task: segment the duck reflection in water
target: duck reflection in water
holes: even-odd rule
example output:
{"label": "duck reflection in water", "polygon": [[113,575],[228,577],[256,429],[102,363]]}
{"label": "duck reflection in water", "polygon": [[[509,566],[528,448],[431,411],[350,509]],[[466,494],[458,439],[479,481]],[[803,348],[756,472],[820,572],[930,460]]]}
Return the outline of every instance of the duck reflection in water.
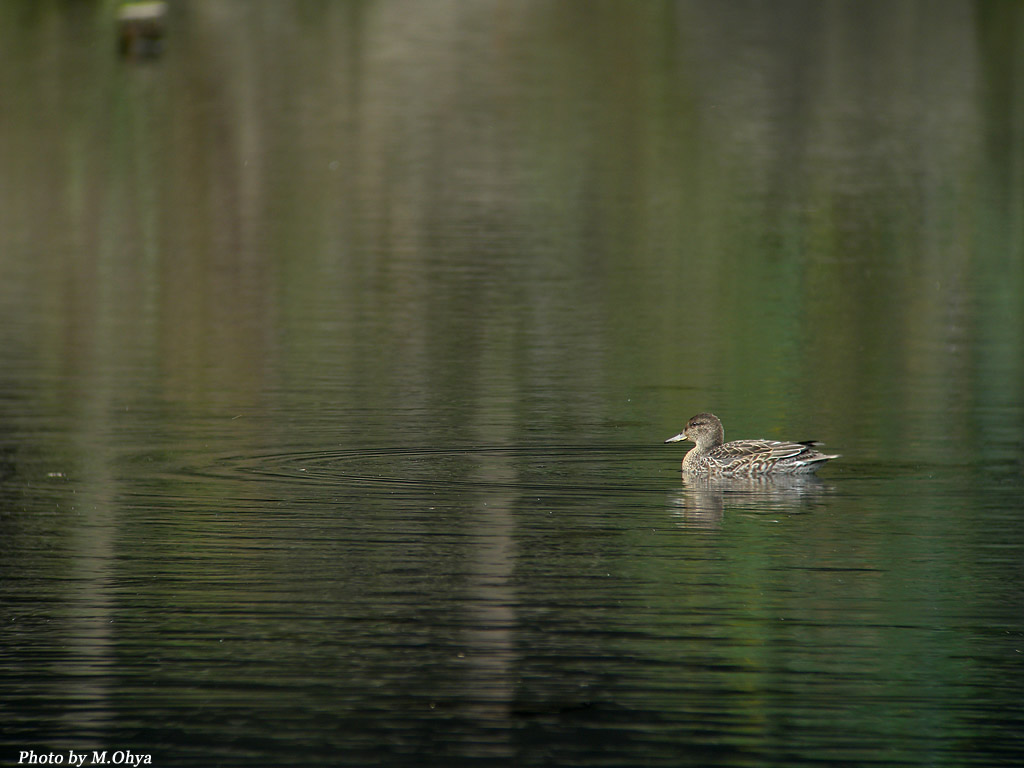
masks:
{"label": "duck reflection in water", "polygon": [[829,491],[830,487],[813,475],[783,475],[751,477],[712,477],[682,473],[683,486],[669,500],[671,514],[679,518],[682,527],[703,528],[716,528],[720,526],[726,509],[754,514],[777,513],[793,514],[803,511]]}

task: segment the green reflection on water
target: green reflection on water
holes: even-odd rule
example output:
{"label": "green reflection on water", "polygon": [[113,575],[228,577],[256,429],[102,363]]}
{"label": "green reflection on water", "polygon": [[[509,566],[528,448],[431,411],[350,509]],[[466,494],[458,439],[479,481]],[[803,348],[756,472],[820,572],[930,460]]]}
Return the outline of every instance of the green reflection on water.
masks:
{"label": "green reflection on water", "polygon": [[116,61],[104,44],[106,8],[77,9],[78,19],[12,4],[4,16],[5,55],[28,77],[10,78],[5,147],[6,303],[53,371],[123,368],[127,398],[145,381],[162,396],[251,406],[356,401],[366,386],[388,402],[413,405],[426,421],[465,420],[459,409],[496,386],[518,403],[508,414],[522,424],[557,418],[544,394],[555,390],[571,427],[626,417],[662,430],[697,410],[713,407],[746,431],[826,430],[879,457],[950,458],[938,438],[974,439],[979,409],[1011,406],[1020,386],[1021,282],[1019,193],[1016,113],[1004,107],[1015,65],[1006,50],[1016,16],[950,2],[925,20],[911,8],[837,6],[812,12],[716,9],[700,4],[604,4],[599,10],[531,4],[401,12],[393,4],[218,4],[185,4],[171,15],[176,39],[163,60],[141,68]]}

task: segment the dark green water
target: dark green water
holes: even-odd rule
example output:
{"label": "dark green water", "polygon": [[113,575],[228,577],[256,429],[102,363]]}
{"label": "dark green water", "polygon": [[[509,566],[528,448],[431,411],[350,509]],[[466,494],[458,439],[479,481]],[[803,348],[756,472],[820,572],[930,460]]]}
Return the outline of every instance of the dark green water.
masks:
{"label": "dark green water", "polygon": [[[0,5],[0,765],[18,765],[20,755],[131,751],[161,766],[803,766],[1019,766],[1024,758],[1024,6],[1007,2],[300,2],[245,0],[172,2],[164,56],[145,63],[117,59],[110,3],[10,0]],[[801,483],[685,483],[678,473],[683,447],[661,443],[704,409],[722,416],[728,437],[818,438],[843,457]]]}

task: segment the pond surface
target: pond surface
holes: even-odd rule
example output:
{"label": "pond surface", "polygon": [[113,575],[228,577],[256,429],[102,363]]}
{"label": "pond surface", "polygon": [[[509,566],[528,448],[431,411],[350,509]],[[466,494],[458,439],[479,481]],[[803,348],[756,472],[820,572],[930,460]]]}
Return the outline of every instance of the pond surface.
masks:
{"label": "pond surface", "polygon": [[[163,766],[462,766],[1018,766],[1024,758],[1024,31],[1024,6],[1015,3],[917,2],[309,2],[214,0],[172,2],[162,57],[120,61],[109,3],[12,1],[0,5],[0,764],[18,764],[22,754],[129,752]],[[683,446],[662,444],[698,411],[717,412],[729,437],[817,438],[843,457],[801,481],[709,483],[680,478]]]}

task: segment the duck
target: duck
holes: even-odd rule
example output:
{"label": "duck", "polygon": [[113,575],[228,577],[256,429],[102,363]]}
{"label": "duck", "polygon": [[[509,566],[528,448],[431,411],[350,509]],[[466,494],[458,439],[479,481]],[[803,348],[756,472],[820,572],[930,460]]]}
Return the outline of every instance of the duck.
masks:
{"label": "duck", "polygon": [[763,439],[749,439],[724,442],[724,428],[719,418],[712,413],[701,413],[690,418],[681,432],[665,441],[669,443],[690,440],[696,444],[685,456],[682,462],[682,473],[715,477],[755,477],[814,473],[829,460],[840,458],[838,454],[830,455],[817,450],[818,443],[814,441],[792,442]]}

